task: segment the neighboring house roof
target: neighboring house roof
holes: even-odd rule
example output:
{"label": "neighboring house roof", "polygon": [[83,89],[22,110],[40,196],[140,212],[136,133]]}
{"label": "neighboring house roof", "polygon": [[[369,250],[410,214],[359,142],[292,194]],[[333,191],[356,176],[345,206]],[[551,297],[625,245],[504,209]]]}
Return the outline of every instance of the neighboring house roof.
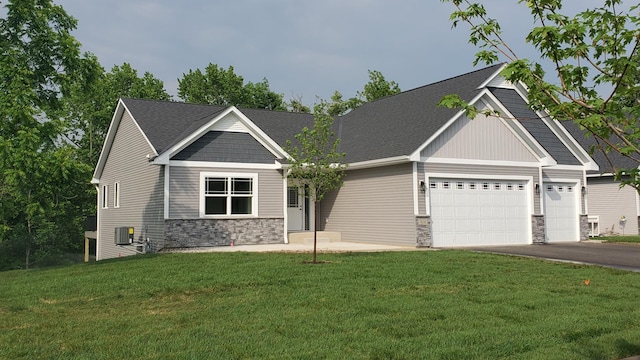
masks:
{"label": "neighboring house roof", "polygon": [[572,121],[562,121],[562,124],[573,137],[589,152],[600,168],[599,171],[589,171],[590,174],[609,174],[613,173],[612,163],[617,169],[627,169],[638,168],[639,164],[635,161],[614,151],[610,151],[605,155],[597,146],[596,139],[586,130],[581,129],[579,125]]}

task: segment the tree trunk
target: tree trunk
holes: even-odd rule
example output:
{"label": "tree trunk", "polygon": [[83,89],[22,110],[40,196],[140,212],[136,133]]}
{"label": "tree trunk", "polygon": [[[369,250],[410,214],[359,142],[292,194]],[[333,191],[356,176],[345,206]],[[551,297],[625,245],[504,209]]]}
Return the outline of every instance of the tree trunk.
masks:
{"label": "tree trunk", "polygon": [[317,201],[314,201],[314,240],[313,259],[313,263],[317,263],[317,232],[318,216],[319,218],[318,211],[318,205]]}

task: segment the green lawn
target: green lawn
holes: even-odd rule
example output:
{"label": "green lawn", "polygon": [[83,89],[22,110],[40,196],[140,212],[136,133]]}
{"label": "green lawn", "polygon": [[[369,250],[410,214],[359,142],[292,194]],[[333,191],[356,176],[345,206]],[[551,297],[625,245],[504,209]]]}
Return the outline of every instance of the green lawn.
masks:
{"label": "green lawn", "polygon": [[423,251],[350,254],[320,254],[323,264],[307,264],[310,254],[238,253],[172,254],[143,256],[43,270],[0,272],[0,359],[422,359],[616,359],[640,353],[640,273],[461,251]]}
{"label": "green lawn", "polygon": [[640,245],[640,235],[629,235],[625,236],[609,236],[599,237],[596,239],[601,240],[605,240],[608,242],[616,242],[635,243],[639,243]]}

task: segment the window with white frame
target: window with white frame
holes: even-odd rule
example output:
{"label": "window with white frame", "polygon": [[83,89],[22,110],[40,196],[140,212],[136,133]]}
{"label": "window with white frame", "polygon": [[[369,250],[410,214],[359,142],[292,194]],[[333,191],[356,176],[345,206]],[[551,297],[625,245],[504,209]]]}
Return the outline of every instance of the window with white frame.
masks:
{"label": "window with white frame", "polygon": [[257,196],[256,192],[257,174],[207,173],[201,173],[201,187],[200,214],[202,217],[213,216],[253,216],[257,215]]}
{"label": "window with white frame", "polygon": [[104,209],[108,208],[108,185],[103,185],[102,187],[101,206]]}
{"label": "window with white frame", "polygon": [[119,182],[115,182],[113,191],[114,193],[114,206],[115,208],[119,208],[120,206],[120,186]]}

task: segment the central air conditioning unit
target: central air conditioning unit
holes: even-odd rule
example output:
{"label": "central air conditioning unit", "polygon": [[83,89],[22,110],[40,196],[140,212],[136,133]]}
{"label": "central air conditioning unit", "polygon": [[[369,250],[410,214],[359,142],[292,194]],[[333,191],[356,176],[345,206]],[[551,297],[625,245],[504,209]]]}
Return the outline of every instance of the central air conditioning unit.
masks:
{"label": "central air conditioning unit", "polygon": [[134,237],[134,228],[132,227],[116,227],[115,230],[115,235],[114,239],[115,245],[129,245],[133,243]]}

